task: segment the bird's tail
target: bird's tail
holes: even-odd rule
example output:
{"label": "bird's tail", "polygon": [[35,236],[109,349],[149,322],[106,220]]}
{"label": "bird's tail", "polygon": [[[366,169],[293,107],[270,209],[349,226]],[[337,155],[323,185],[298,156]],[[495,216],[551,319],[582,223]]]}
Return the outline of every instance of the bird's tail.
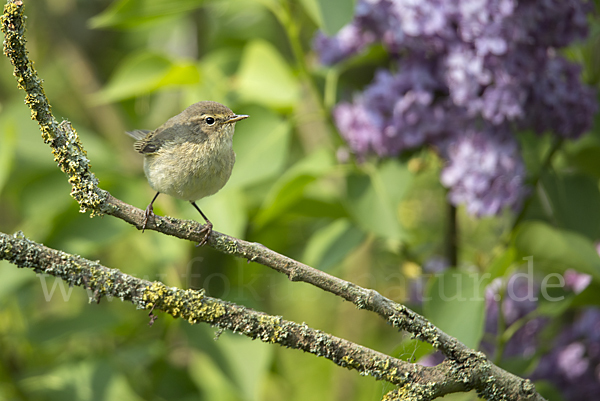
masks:
{"label": "bird's tail", "polygon": [[132,131],[126,131],[126,134],[137,140],[141,140],[145,138],[150,131],[148,130],[136,130]]}

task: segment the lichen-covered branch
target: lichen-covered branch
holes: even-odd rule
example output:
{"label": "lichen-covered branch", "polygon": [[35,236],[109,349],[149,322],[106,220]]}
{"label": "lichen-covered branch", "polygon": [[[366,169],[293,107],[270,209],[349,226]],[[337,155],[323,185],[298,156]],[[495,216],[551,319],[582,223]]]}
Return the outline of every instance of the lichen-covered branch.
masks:
{"label": "lichen-covered branch", "polygon": [[15,0],[7,3],[0,21],[4,35],[4,53],[10,60],[14,68],[14,74],[17,79],[18,87],[26,92],[25,103],[30,107],[32,119],[38,121],[44,142],[50,145],[55,160],[63,172],[67,173],[68,179],[72,186],[71,196],[79,203],[82,212],[89,210],[97,212],[98,205],[103,202],[106,193],[98,188],[98,181],[90,169],[90,162],[75,130],[67,130],[68,123],[58,124],[51,112],[51,107],[45,94],[41,80],[38,76],[28,55],[24,34],[25,28],[23,16],[23,1]]}
{"label": "lichen-covered branch", "polygon": [[266,342],[304,351],[328,359],[341,366],[403,387],[408,384],[414,393],[425,394],[431,399],[453,392],[467,390],[470,384],[460,381],[456,365],[448,362],[432,368],[406,362],[298,323],[285,320],[278,316],[273,316],[232,303],[206,296],[202,290],[184,290],[167,286],[159,282],[152,282],[131,276],[78,256],[52,249],[25,238],[21,232],[12,236],[0,232],[0,260],[6,260],[22,268],[30,268],[39,273],[44,273],[60,278],[70,285],[79,286],[92,291],[94,300],[98,301],[105,296],[114,296],[131,303],[140,309],[165,312],[177,318],[183,318],[192,324],[205,323]]}
{"label": "lichen-covered branch", "polygon": [[[488,361],[484,354],[470,349],[456,339],[448,335],[411,310],[382,296],[374,290],[366,289],[313,268],[271,250],[260,244],[248,242],[213,231],[207,244],[221,252],[260,263],[286,275],[292,281],[302,281],[339,296],[353,303],[359,308],[369,310],[379,314],[393,326],[411,333],[413,337],[430,343],[446,355],[448,359],[444,364],[464,385],[463,389],[475,388],[484,398],[513,400],[522,399],[542,400],[530,382],[502,370]],[[23,5],[21,0],[9,0],[0,21],[5,36],[4,51],[15,67],[14,73],[19,85],[26,93],[26,102],[32,112],[32,118],[38,121],[44,141],[49,144],[59,166],[67,175],[72,187],[71,195],[79,202],[81,211],[90,210],[94,213],[113,215],[141,229],[144,218],[144,211],[115,198],[107,192],[98,187],[98,182],[90,169],[90,164],[76,132],[68,121],[58,124],[51,113],[51,109],[39,79],[27,54],[24,35]],[[197,222],[157,216],[146,228],[184,239],[199,242],[203,236],[199,233],[202,226]],[[411,376],[409,381],[423,391],[423,382]],[[405,385],[402,391],[416,394]],[[444,384],[427,382],[433,387]]]}

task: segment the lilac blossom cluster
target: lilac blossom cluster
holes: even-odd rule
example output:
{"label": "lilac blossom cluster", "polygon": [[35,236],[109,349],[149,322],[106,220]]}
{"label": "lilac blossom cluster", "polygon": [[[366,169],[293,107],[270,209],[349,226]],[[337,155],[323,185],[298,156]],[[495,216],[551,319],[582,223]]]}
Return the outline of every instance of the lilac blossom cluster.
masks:
{"label": "lilac blossom cluster", "polygon": [[[504,361],[523,361],[525,366],[529,361],[528,377],[536,382],[543,381],[549,382],[563,395],[565,400],[574,400],[595,399],[600,392],[600,309],[596,307],[589,307],[573,312],[568,312],[563,317],[562,324],[552,326],[552,317],[540,312],[540,303],[544,296],[540,283],[534,276],[517,273],[505,280],[498,278],[492,281],[486,289],[485,296],[486,309],[485,334],[479,348],[492,358],[498,353],[498,339],[515,330],[503,346],[500,359]],[[571,297],[582,293],[592,282],[592,276],[569,269],[563,275],[564,283],[562,297],[545,298],[550,302],[565,302],[566,297]],[[445,359],[441,353],[436,352],[421,359],[418,363],[426,366],[435,366]],[[415,290],[414,299],[420,302],[425,284],[420,280]],[[559,330],[552,342],[544,341],[548,336],[547,330]],[[499,329],[499,317],[501,313],[503,331]]]}
{"label": "lilac blossom cluster", "polygon": [[381,44],[390,54],[390,65],[376,73],[372,82],[350,102],[339,103],[334,109],[333,115],[339,130],[354,152],[361,158],[371,151],[382,157],[394,156],[405,150],[427,145],[434,146],[449,163],[442,174],[442,183],[450,189],[449,198],[453,204],[465,204],[473,215],[494,215],[505,207],[519,208],[524,192],[524,165],[513,132],[519,129],[531,129],[540,134],[549,131],[564,138],[577,138],[591,126],[596,106],[595,93],[579,81],[580,68],[557,54],[556,49],[587,36],[586,12],[590,11],[591,3],[578,0],[461,0],[454,2],[435,0],[358,0],[354,20],[333,37],[317,34],[314,46],[323,64],[330,65],[340,62],[373,44]]}
{"label": "lilac blossom cluster", "polygon": [[468,130],[460,136],[448,141],[446,152],[447,164],[441,174],[441,183],[452,190],[448,194],[450,200],[454,205],[465,204],[468,213],[475,215],[499,213],[504,205],[511,205],[516,208],[520,206],[523,196],[527,192],[523,188],[522,180],[525,175],[525,169],[521,159],[518,144],[505,124],[497,126],[492,125],[482,130]]}
{"label": "lilac blossom cluster", "polygon": [[[500,312],[499,292],[503,285],[500,279],[494,280],[486,290],[486,317],[485,332],[495,338],[504,334],[498,331],[498,316],[501,312],[505,325],[509,330],[512,325],[524,322],[514,333],[504,346],[502,357],[504,361],[513,358],[534,361],[539,357],[534,370],[529,376],[533,381],[545,381],[550,383],[560,391],[566,400],[593,399],[600,391],[600,309],[591,307],[585,308],[567,316],[566,322],[553,328],[561,330],[552,342],[544,344],[544,331],[548,328],[552,329],[550,316],[540,316],[538,312],[540,298],[539,283],[532,283],[530,277],[515,275],[508,280],[507,286],[511,286],[511,291],[506,291],[501,303],[502,307]],[[592,276],[568,269],[564,275],[564,295],[581,293],[591,282]],[[489,355],[496,353],[496,344],[492,341],[483,341],[480,348]]]}
{"label": "lilac blossom cluster", "polygon": [[597,398],[600,391],[600,311],[596,308],[585,308],[575,315],[569,325],[563,329],[554,341],[549,352],[541,357],[536,369],[530,378],[534,380],[544,380],[551,383],[559,389],[566,400],[581,400]]}

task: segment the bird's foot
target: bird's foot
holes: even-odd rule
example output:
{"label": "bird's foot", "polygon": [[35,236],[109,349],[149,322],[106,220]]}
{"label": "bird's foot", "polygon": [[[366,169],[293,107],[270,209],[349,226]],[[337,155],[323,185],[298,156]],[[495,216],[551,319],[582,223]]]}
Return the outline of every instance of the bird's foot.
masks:
{"label": "bird's foot", "polygon": [[203,238],[196,246],[196,247],[200,247],[206,244],[211,233],[212,233],[213,227],[212,223],[208,220],[207,222],[204,226],[199,232],[200,233],[205,233]]}
{"label": "bird's foot", "polygon": [[152,203],[150,203],[145,210],[144,219],[142,227],[142,232],[144,232],[146,228],[148,221],[151,217],[153,220],[155,215],[153,211],[153,207]]}

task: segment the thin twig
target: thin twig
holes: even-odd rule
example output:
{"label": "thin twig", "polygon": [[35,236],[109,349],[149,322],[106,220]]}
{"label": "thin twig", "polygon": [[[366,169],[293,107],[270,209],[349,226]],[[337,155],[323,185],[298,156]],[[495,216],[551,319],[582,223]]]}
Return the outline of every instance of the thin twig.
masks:
{"label": "thin twig", "polygon": [[[542,174],[549,169],[556,154],[560,149],[564,143],[564,139],[559,137],[560,138],[555,138],[550,148],[547,153],[541,166],[537,173],[531,182],[531,185],[535,190],[540,184],[542,178]],[[529,208],[533,201],[535,197],[535,191],[532,191],[524,202],[519,213],[515,219],[512,225],[512,229],[513,231],[518,227],[525,217]]]}
{"label": "thin twig", "polygon": [[449,266],[454,268],[458,268],[458,233],[457,208],[448,199],[447,204],[447,219],[446,242],[446,256]]}

